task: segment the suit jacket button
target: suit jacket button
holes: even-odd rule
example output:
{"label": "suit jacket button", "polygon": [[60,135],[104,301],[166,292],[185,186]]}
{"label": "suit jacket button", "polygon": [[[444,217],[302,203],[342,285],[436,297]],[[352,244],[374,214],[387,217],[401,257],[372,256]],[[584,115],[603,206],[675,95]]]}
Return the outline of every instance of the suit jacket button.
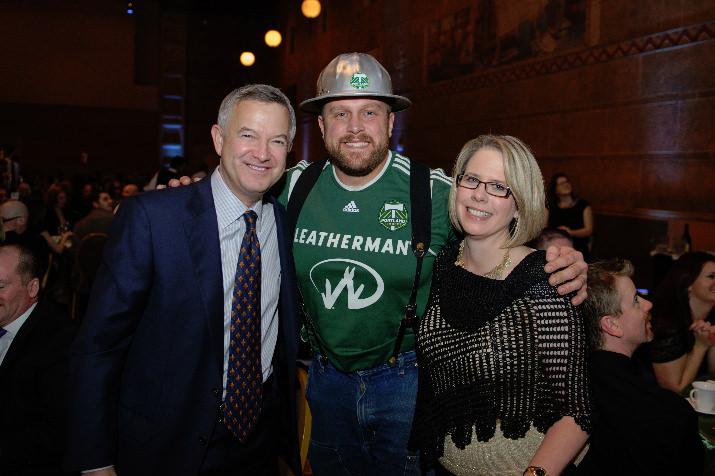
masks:
{"label": "suit jacket button", "polygon": [[204,446],[206,443],[206,438],[204,436],[200,436],[198,439],[199,444],[202,446]]}
{"label": "suit jacket button", "polygon": [[216,388],[213,388],[212,391],[212,395],[215,397],[220,397],[221,395],[220,390]]}
{"label": "suit jacket button", "polygon": [[219,406],[219,409],[222,413],[226,408],[226,404],[225,402],[223,403]]}

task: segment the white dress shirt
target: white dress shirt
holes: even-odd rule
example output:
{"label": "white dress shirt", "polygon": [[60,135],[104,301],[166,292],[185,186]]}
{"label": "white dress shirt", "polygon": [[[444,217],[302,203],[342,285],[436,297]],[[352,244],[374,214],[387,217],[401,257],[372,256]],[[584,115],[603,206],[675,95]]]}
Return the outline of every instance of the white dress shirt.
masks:
{"label": "white dress shirt", "polygon": [[[281,279],[276,223],[272,204],[260,201],[252,207],[258,217],[256,228],[260,245],[261,259],[261,362],[264,382],[272,373],[272,362],[278,334],[278,303]],[[228,367],[231,317],[231,312],[235,275],[242,241],[246,226],[245,221],[242,216],[248,209],[231,191],[223,180],[217,167],[211,177],[211,185],[217,217],[220,242],[224,297],[224,363],[223,368],[224,396]]]}

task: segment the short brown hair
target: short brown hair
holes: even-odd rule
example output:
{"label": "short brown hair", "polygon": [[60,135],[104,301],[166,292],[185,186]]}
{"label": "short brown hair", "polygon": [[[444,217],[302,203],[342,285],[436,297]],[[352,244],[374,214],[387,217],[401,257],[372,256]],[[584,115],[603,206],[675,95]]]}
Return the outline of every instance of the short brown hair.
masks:
{"label": "short brown hair", "polygon": [[588,265],[587,282],[588,296],[583,305],[583,312],[588,342],[593,350],[599,349],[603,346],[604,342],[601,326],[601,317],[606,316],[618,317],[623,314],[616,284],[616,277],[631,277],[635,269],[629,260],[620,258],[610,258],[612,259],[598,261]]}

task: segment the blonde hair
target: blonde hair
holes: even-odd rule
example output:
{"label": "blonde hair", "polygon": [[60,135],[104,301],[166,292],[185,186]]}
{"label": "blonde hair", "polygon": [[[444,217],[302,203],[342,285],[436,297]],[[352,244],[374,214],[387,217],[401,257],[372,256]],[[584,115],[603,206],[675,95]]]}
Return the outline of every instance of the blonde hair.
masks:
{"label": "blonde hair", "polygon": [[460,234],[464,234],[464,230],[459,222],[456,211],[457,176],[465,173],[467,165],[473,156],[482,148],[491,148],[500,153],[503,159],[506,184],[510,187],[518,212],[518,218],[513,220],[510,226],[510,238],[504,247],[511,248],[524,244],[537,236],[546,224],[545,197],[543,179],[540,169],[533,155],[527,146],[520,140],[514,137],[505,135],[482,135],[465,144],[457,157],[453,171],[453,181],[449,197],[449,218],[455,228]]}

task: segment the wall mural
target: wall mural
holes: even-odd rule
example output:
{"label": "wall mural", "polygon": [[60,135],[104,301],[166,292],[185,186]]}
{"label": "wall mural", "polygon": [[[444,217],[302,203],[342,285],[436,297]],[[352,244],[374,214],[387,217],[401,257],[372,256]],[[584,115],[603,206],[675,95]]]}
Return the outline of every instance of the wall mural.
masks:
{"label": "wall mural", "polygon": [[585,46],[585,33],[587,0],[523,0],[508,2],[493,0],[481,0],[467,7],[432,22],[427,26],[427,82],[432,83],[482,71],[486,69],[540,56],[572,48]]}

